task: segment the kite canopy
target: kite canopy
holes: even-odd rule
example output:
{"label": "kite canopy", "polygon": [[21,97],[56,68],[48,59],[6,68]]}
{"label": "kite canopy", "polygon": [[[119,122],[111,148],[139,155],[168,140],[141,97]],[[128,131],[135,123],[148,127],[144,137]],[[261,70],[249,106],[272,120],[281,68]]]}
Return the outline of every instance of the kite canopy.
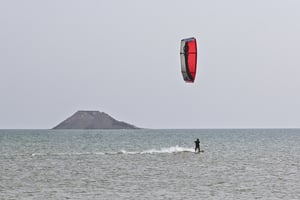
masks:
{"label": "kite canopy", "polygon": [[197,48],[196,39],[192,37],[193,38],[189,38],[183,39],[181,41],[180,53],[181,63],[181,68],[182,74],[184,81],[188,82],[193,83],[195,79],[197,67]]}

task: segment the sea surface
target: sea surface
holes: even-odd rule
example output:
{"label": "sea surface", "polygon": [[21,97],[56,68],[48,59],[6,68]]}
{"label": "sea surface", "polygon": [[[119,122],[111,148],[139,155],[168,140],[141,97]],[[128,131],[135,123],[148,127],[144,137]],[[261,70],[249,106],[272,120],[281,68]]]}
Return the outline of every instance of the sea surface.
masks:
{"label": "sea surface", "polygon": [[[0,130],[0,199],[139,199],[263,199],[280,199],[293,200],[300,199],[300,129],[243,129],[157,130],[144,130]],[[201,149],[205,152],[198,154],[194,154],[194,142],[198,137],[201,142]]]}

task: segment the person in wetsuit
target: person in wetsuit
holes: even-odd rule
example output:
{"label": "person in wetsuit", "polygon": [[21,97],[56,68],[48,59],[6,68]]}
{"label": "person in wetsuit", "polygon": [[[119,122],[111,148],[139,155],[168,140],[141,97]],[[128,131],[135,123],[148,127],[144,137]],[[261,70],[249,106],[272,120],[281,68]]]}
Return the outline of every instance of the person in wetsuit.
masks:
{"label": "person in wetsuit", "polygon": [[198,137],[197,140],[195,142],[195,152],[198,153],[200,152],[200,141]]}

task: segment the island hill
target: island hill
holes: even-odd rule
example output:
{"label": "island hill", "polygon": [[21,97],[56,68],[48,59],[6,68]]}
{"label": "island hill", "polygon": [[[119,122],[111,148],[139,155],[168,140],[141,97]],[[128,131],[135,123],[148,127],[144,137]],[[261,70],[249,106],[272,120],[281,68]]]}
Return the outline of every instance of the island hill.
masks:
{"label": "island hill", "polygon": [[139,129],[139,128],[133,125],[129,124],[125,122],[119,121],[113,118],[107,114],[103,112],[95,111],[77,111],[77,112],[56,126],[52,129]]}

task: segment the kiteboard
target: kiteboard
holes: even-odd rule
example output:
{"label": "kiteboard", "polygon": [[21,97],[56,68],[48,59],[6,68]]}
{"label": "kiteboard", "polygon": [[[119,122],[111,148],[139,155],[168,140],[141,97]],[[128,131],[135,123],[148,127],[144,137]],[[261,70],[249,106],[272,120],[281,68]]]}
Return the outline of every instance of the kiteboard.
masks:
{"label": "kiteboard", "polygon": [[200,151],[195,152],[195,154],[199,154],[204,152],[204,150],[200,150]]}

